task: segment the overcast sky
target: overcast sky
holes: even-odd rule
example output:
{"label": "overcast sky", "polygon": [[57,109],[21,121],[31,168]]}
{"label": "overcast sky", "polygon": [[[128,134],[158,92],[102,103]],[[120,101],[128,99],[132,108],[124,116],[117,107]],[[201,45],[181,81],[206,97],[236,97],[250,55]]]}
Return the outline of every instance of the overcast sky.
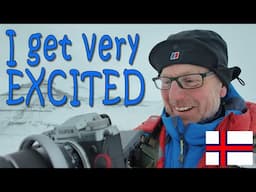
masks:
{"label": "overcast sky", "polygon": [[[23,78],[14,78],[14,83],[27,83],[31,82],[25,72],[25,68],[29,69],[36,79],[38,78],[42,67],[46,69],[46,79],[53,70],[58,69],[65,71],[68,79],[56,78],[55,82],[57,87],[72,93],[72,79],[68,72],[71,68],[79,70],[80,74],[85,71],[89,70],[98,71],[103,75],[102,69],[112,69],[118,71],[121,77],[117,78],[112,78],[111,82],[117,84],[117,89],[111,92],[112,96],[117,96],[124,97],[124,77],[123,73],[124,69],[135,69],[142,73],[145,80],[145,100],[160,100],[160,93],[155,88],[151,79],[157,74],[148,63],[148,55],[152,47],[157,43],[166,39],[170,34],[189,29],[209,29],[218,32],[226,41],[228,45],[229,57],[229,66],[240,66],[242,70],[241,77],[246,83],[246,86],[242,86],[235,80],[233,83],[242,96],[247,100],[256,101],[255,86],[255,73],[256,65],[255,61],[256,49],[256,24],[4,24],[0,26],[0,61],[1,65],[0,72],[0,81],[1,79],[0,93],[8,92],[9,81],[7,73],[7,69],[12,68],[7,66],[6,62],[10,57],[10,44],[9,37],[5,34],[8,29],[15,31],[16,35],[14,38],[14,57],[18,64],[15,68],[24,74]],[[37,52],[40,58],[40,63],[34,67],[29,66],[27,62],[29,50],[29,40],[33,35],[39,33],[42,35],[40,39],[41,47]],[[111,39],[113,43],[113,48],[103,54],[109,53],[111,57],[107,62],[102,60],[99,54],[99,42],[104,35]],[[57,48],[48,54],[55,53],[56,59],[48,62],[44,56],[44,47],[46,38],[53,37],[48,35],[53,35],[56,39],[58,43]],[[84,42],[82,35],[86,36],[90,47],[93,36],[95,33],[95,50],[90,63],[88,60]],[[72,43],[72,45],[68,45],[66,51],[72,58],[70,61],[65,60],[62,54],[62,48],[58,41],[63,40],[65,35]],[[95,86],[94,91],[95,97],[104,96],[105,92],[104,87],[104,78],[95,80]],[[132,78],[130,85],[130,91],[131,97],[136,97],[140,88],[140,84],[137,78]],[[139,41],[136,51],[136,55],[132,55],[132,49],[129,42],[129,37],[135,47],[136,34]],[[115,38],[122,39],[126,42],[118,50]],[[79,86],[88,89],[88,83],[79,81]],[[89,97],[89,92],[83,90],[79,94]],[[130,58],[134,59],[132,65],[128,63]],[[120,60],[117,60],[117,54],[120,54]]]}

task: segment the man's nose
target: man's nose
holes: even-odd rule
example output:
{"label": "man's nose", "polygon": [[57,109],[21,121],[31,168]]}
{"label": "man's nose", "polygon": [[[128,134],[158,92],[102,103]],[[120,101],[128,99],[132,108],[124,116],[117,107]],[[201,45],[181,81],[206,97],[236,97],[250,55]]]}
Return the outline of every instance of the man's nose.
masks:
{"label": "man's nose", "polygon": [[170,86],[169,93],[169,97],[176,98],[176,99],[184,96],[185,93],[186,95],[185,91],[186,93],[185,89],[181,88],[177,81],[172,81]]}

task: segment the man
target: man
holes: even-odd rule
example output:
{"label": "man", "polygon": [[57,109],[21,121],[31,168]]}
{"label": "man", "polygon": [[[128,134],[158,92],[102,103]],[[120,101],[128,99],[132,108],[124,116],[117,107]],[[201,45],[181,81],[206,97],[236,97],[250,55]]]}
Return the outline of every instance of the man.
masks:
{"label": "man", "polygon": [[178,168],[215,167],[206,165],[205,150],[206,152],[205,137],[206,131],[252,131],[256,135],[256,104],[244,101],[231,84],[231,80],[238,79],[243,86],[244,82],[239,77],[241,70],[239,67],[228,68],[228,55],[226,43],[218,33],[208,30],[189,30],[170,35],[166,40],[161,42],[154,46],[149,55],[149,61],[153,68],[158,72],[158,76],[152,79],[156,86],[161,92],[164,108],[160,118],[154,117],[147,121],[137,128],[145,131],[140,147],[135,150],[131,156],[132,167],[155,167]]}

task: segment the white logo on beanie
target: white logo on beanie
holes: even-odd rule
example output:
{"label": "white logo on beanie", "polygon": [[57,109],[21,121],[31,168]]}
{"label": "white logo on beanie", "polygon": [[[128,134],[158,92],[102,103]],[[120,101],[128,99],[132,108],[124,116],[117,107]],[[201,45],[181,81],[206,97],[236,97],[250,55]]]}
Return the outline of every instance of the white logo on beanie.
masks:
{"label": "white logo on beanie", "polygon": [[171,52],[170,59],[171,60],[175,60],[179,59],[180,53],[179,51],[174,51],[176,52]]}

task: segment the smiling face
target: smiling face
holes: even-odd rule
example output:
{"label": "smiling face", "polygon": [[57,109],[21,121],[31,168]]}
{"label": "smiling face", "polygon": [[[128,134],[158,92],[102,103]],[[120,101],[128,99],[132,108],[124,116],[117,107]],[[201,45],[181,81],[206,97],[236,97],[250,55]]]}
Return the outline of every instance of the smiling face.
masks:
{"label": "smiling face", "polygon": [[[178,85],[176,81],[172,81],[170,89],[166,90],[161,90],[161,93],[166,111],[169,115],[174,116],[180,116],[186,126],[190,121],[195,123],[213,117],[219,109],[221,97],[225,96],[227,92],[226,88],[218,78],[215,74],[207,76],[203,80],[203,86],[198,88],[192,89],[183,89]],[[194,65],[186,64],[178,64],[170,66],[164,68],[160,76],[169,77],[175,77],[183,75],[198,73],[204,73],[210,70],[206,68]]]}

